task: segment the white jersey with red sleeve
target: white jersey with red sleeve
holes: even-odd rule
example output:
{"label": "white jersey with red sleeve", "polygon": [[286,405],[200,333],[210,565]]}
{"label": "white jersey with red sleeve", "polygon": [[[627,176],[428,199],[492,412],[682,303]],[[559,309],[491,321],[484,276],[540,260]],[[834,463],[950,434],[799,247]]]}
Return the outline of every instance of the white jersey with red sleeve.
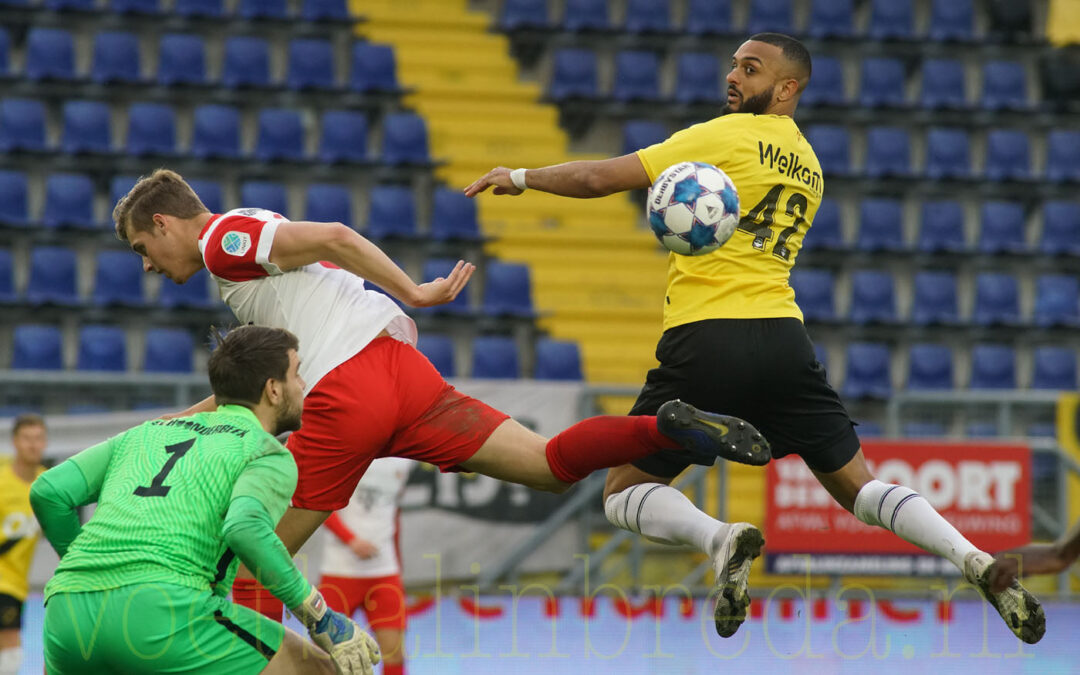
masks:
{"label": "white jersey with red sleeve", "polygon": [[269,260],[275,234],[280,225],[288,221],[283,216],[264,209],[243,208],[212,216],[200,234],[199,247],[206,267],[219,286],[222,298],[241,323],[287,329],[299,338],[299,352],[302,357],[299,373],[306,383],[305,395],[330,371],[359,352],[384,329],[396,339],[415,345],[417,334],[414,322],[386,295],[365,289],[362,278],[328,263],[316,263],[284,272]]}

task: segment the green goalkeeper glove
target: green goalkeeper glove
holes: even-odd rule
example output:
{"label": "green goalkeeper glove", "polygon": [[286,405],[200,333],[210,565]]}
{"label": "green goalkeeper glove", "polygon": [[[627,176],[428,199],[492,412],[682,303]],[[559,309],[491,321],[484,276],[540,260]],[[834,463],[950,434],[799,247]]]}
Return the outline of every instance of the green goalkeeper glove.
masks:
{"label": "green goalkeeper glove", "polygon": [[354,622],[345,615],[328,608],[322,595],[314,588],[300,606],[291,610],[307,628],[312,641],[323,650],[330,655],[339,675],[373,675],[375,666],[382,658],[377,642]]}

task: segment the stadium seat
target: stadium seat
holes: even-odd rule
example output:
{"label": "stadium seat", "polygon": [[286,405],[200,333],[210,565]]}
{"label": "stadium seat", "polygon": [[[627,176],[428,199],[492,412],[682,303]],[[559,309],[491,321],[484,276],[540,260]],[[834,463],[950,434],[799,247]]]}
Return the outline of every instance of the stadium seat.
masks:
{"label": "stadium seat", "polygon": [[958,201],[950,200],[933,200],[922,203],[917,249],[924,253],[936,253],[940,252],[957,253],[965,251],[967,247],[964,226],[964,209]]}
{"label": "stadium seat", "polygon": [[11,251],[5,248],[0,248],[0,303],[7,304],[15,303],[17,297],[14,278],[14,266]]}
{"label": "stadium seat", "polygon": [[145,343],[143,363],[143,372],[189,373],[194,371],[194,341],[192,335],[186,329],[172,328],[148,328],[144,335]]}
{"label": "stadium seat", "polygon": [[898,319],[896,305],[894,280],[890,273],[876,270],[861,270],[851,273],[851,296],[850,319],[853,323],[863,325],[873,323],[895,323]]}
{"label": "stadium seat", "polygon": [[1017,388],[1016,367],[1016,354],[1014,349],[1010,346],[1002,344],[976,344],[971,349],[971,370],[970,389],[1013,389]]}
{"label": "stadium seat", "polygon": [[992,421],[972,421],[967,423],[964,434],[968,438],[994,438],[1000,436],[998,425]]}
{"label": "stadium seat", "polygon": [[27,302],[33,305],[41,305],[52,304],[64,306],[79,305],[77,278],[76,252],[71,248],[48,246],[38,246],[31,249],[29,277],[25,295]]}
{"label": "stadium seat", "polygon": [[860,204],[860,220],[856,244],[856,248],[862,251],[900,251],[905,249],[902,225],[903,218],[901,201],[896,199],[872,198],[863,200]]}
{"label": "stadium seat", "polygon": [[1019,304],[1019,288],[1017,279],[1009,274],[1001,273],[978,273],[975,279],[975,296],[972,322],[982,326],[1005,325],[1017,325],[1021,322]]}
{"label": "stadium seat", "polygon": [[485,267],[483,302],[483,312],[490,316],[534,317],[529,266],[522,264],[491,261]]}
{"label": "stadium seat", "polygon": [[0,99],[0,152],[9,152],[21,150],[42,151],[46,150],[46,133],[45,110],[42,101],[13,98]]}
{"label": "stadium seat", "polygon": [[825,346],[820,343],[814,343],[813,345],[816,361],[826,368],[828,367],[828,351]]}
{"label": "stadium seat", "polygon": [[858,100],[860,106],[869,108],[892,107],[906,107],[905,86],[905,72],[903,63],[899,59],[889,58],[868,58],[862,62]]}
{"label": "stadium seat", "polygon": [[213,213],[223,213],[223,196],[221,184],[217,180],[195,179],[187,179],[189,185],[207,208]]}
{"label": "stadium seat", "polygon": [[223,0],[176,0],[173,9],[174,13],[181,16],[189,17],[219,18],[225,16],[225,9]]}
{"label": "stadium seat", "polygon": [[517,379],[520,375],[520,367],[517,346],[514,338],[506,336],[479,336],[473,339],[472,352],[473,360],[472,377],[479,379]]}
{"label": "stadium seat", "polygon": [[1031,384],[1031,388],[1072,391],[1077,390],[1077,364],[1076,349],[1072,347],[1042,346],[1035,349],[1033,353],[1033,372]]}
{"label": "stadium seat", "polygon": [[482,237],[478,221],[476,201],[464,195],[459,189],[441,187],[435,189],[432,199],[432,212],[430,232],[431,239],[438,241],[481,241]]}
{"label": "stadium seat", "polygon": [[789,284],[794,291],[796,301],[803,314],[805,321],[836,321],[836,313],[834,297],[835,293],[834,275],[829,270],[806,268],[802,269],[793,269],[790,276]]}
{"label": "stadium seat", "polygon": [[575,98],[595,98],[599,96],[596,53],[589,49],[577,48],[563,48],[555,51],[553,57],[553,68],[548,93],[550,98],[557,102]]}
{"label": "stadium seat", "polygon": [[1080,281],[1075,275],[1058,275],[1042,275],[1036,278],[1035,286],[1034,323],[1041,327],[1075,327],[1080,325]]}
{"label": "stadium seat", "polygon": [[826,175],[845,176],[851,174],[850,133],[846,127],[838,125],[816,125],[805,131],[807,137],[815,151],[822,170]]}
{"label": "stadium seat", "polygon": [[987,179],[994,181],[1019,180],[1031,179],[1030,150],[1028,136],[1024,131],[1012,129],[995,129],[989,131],[987,135],[987,149],[985,165],[985,175]]}
{"label": "stadium seat", "polygon": [[624,102],[639,101],[655,101],[660,98],[659,79],[659,61],[656,53],[648,51],[624,50],[615,54],[615,72],[612,96],[616,101]]}
{"label": "stadium seat", "polygon": [[176,151],[176,114],[171,105],[161,103],[137,102],[130,105],[128,117],[128,130],[126,148],[127,154],[136,156],[155,155],[174,155]]}
{"label": "stadium seat", "polygon": [[10,68],[11,38],[9,32],[0,26],[0,78],[6,77],[10,74],[11,66]]}
{"label": "stadium seat", "polygon": [[45,0],[44,8],[55,11],[91,11],[95,9],[97,4],[96,0]]}
{"label": "stadium seat", "polygon": [[962,129],[954,128],[930,128],[927,132],[926,148],[927,146],[926,176],[932,180],[967,178],[971,176],[970,139],[968,132]]}
{"label": "stadium seat", "polygon": [[52,228],[72,227],[76,228],[95,229],[100,226],[94,217],[94,184],[89,176],[81,174],[58,173],[49,175],[45,183],[45,204],[42,219],[44,226]]}
{"label": "stadium seat", "polygon": [[[452,301],[438,306],[413,310],[422,313],[429,313],[459,315],[470,315],[474,314],[471,304],[469,290],[464,290]],[[445,278],[454,270],[457,260],[448,258],[428,258],[422,266],[422,274],[423,282],[427,283],[439,278]]]}
{"label": "stadium seat", "polygon": [[62,370],[64,366],[63,361],[62,338],[61,331],[58,326],[35,324],[16,325],[13,331],[12,362],[10,366],[14,369],[50,370]]}
{"label": "stadium seat", "polygon": [[856,342],[848,345],[846,356],[846,373],[843,394],[846,398],[861,399],[869,398],[886,399],[891,393],[890,358],[889,349],[885,344]]}
{"label": "stadium seat", "polygon": [[989,61],[982,66],[982,93],[980,104],[983,109],[990,110],[1023,110],[1029,107],[1027,91],[1027,79],[1023,64],[1016,61]]}
{"label": "stadium seat", "polygon": [[913,278],[913,294],[911,314],[911,322],[918,326],[937,325],[951,325],[959,323],[957,280],[955,273],[943,271],[917,271]]}
{"label": "stadium seat", "polygon": [[1080,202],[1074,201],[1054,200],[1043,203],[1043,226],[1039,249],[1043,254],[1080,256]]}
{"label": "stadium seat", "polygon": [[78,370],[124,372],[127,367],[126,338],[124,330],[117,326],[95,325],[82,325],[79,330],[79,345],[77,362],[76,366]]}
{"label": "stadium seat", "polygon": [[209,275],[205,269],[201,269],[183,284],[177,284],[166,278],[162,278],[157,304],[162,307],[170,309],[177,308],[206,309],[214,307],[216,303],[210,300],[208,283]]}
{"label": "stadium seat", "polygon": [[263,162],[286,161],[304,161],[304,131],[300,113],[295,109],[259,109],[257,116],[257,129],[256,142],[253,155],[256,160]]}
{"label": "stadium seat", "polygon": [[351,19],[347,6],[346,0],[302,0],[300,18],[307,21],[346,21]]}
{"label": "stadium seat", "polygon": [[943,423],[931,421],[907,421],[902,424],[901,433],[903,437],[910,438],[940,438],[946,435],[945,425]]}
{"label": "stadium seat", "polygon": [[0,225],[11,227],[22,227],[29,225],[28,196],[28,185],[27,176],[23,171],[6,170],[0,170]]}
{"label": "stadium seat", "polygon": [[443,378],[452,378],[456,376],[455,357],[455,350],[453,340],[450,336],[426,332],[421,334],[417,342],[417,348],[432,364]]}
{"label": "stadium seat", "polygon": [[884,436],[882,425],[876,422],[859,420],[857,423],[857,433],[860,438],[879,438]]}
{"label": "stadium seat", "polygon": [[907,130],[899,127],[872,127],[867,130],[866,143],[866,161],[864,172],[869,178],[907,177],[912,174],[910,151],[911,140]]}
{"label": "stadium seat", "polygon": [[687,0],[683,31],[689,34],[699,36],[731,34],[734,30],[731,0]]}
{"label": "stadium seat", "polygon": [[397,77],[396,57],[392,45],[376,44],[365,42],[357,42],[352,46],[349,85],[351,90],[363,93],[376,92],[396,92],[401,89]]}
{"label": "stadium seat", "polygon": [[791,0],[750,0],[749,14],[747,22],[747,33],[752,34],[762,32],[777,32],[787,34],[794,33],[792,4]]}
{"label": "stadium seat", "polygon": [[263,181],[254,180],[243,182],[240,189],[240,208],[258,208],[265,209],[286,217],[289,217],[288,199],[285,186],[281,183],[270,181]]}
{"label": "stadium seat", "polygon": [[328,110],[322,114],[318,157],[321,162],[331,163],[338,162],[351,162],[362,163],[368,161],[368,120],[362,112],[349,110]]}
{"label": "stadium seat", "polygon": [[539,338],[535,345],[536,362],[535,367],[535,379],[542,380],[579,381],[583,380],[580,349],[576,342],[550,339],[551,338]]}
{"label": "stadium seat", "polygon": [[967,106],[966,95],[966,77],[963,63],[956,59],[926,59],[922,65],[921,92],[919,97],[920,105],[926,109],[962,109]]}
{"label": "stadium seat", "polygon": [[1046,178],[1051,181],[1060,182],[1080,182],[1080,131],[1054,129],[1047,134],[1047,149]]}
{"label": "stadium seat", "polygon": [[197,105],[193,113],[193,127],[190,153],[198,159],[207,159],[218,158],[235,159],[240,157],[240,113],[236,107],[214,104]]}
{"label": "stadium seat", "polygon": [[[806,31],[809,36],[816,39],[841,38],[850,38],[854,36],[854,0],[812,0]],[[814,63],[815,77],[818,63]]]}
{"label": "stadium seat", "polygon": [[629,120],[623,124],[623,154],[628,154],[663,141],[670,135],[664,123],[653,120]]}
{"label": "stadium seat", "polygon": [[332,223],[339,222],[349,227],[353,227],[351,195],[347,186],[336,184],[313,183],[308,185],[306,192],[306,199],[305,220],[316,222]]}
{"label": "stadium seat", "polygon": [[95,261],[95,274],[91,300],[93,304],[100,307],[117,306],[142,307],[147,304],[143,287],[144,274],[140,257],[128,251],[107,251],[98,251]]}
{"label": "stadium seat", "polygon": [[608,6],[608,0],[565,0],[564,12],[561,25],[564,30],[573,32],[590,31],[605,31],[611,28]]}
{"label": "stadium seat", "polygon": [[910,347],[909,354],[909,373],[906,387],[910,390],[951,390],[953,386],[953,356],[952,351],[949,347],[939,344],[915,344]]}
{"label": "stadium seat", "polygon": [[137,83],[142,81],[140,49],[137,36],[133,33],[120,31],[105,31],[94,34],[93,55],[91,71],[91,79],[98,84],[123,83]]}
{"label": "stadium seat", "polygon": [[[1057,475],[1059,470],[1057,462],[1040,461],[1041,453],[1033,453],[1032,460],[1032,473],[1034,481],[1047,477],[1053,480],[1057,480]],[[1028,425],[1025,432],[1028,437],[1043,438],[1056,438],[1057,432],[1057,425],[1053,422],[1036,422]]]}
{"label": "stadium seat", "polygon": [[286,82],[289,89],[296,90],[314,89],[323,90],[335,88],[334,48],[329,40],[300,38],[291,40],[288,49],[288,64]]}
{"label": "stadium seat", "polygon": [[111,132],[111,114],[107,104],[99,101],[88,101],[68,100],[62,106],[63,129],[60,144],[60,151],[67,154],[95,153],[104,154],[110,153],[112,149]]}
{"label": "stadium seat", "polygon": [[1000,41],[1012,41],[1031,37],[1033,25],[1033,8],[1031,3],[1008,0],[990,0],[984,2],[982,10],[989,20],[989,35],[992,39]]}
{"label": "stadium seat", "polygon": [[802,246],[803,250],[842,250],[846,247],[843,236],[839,206],[837,202],[830,198],[823,198],[810,228],[806,234]]}
{"label": "stadium seat", "polygon": [[121,174],[116,174],[110,181],[109,199],[110,198],[109,206],[112,207],[123,197],[128,193],[138,180],[137,176]]}
{"label": "stadium seat", "polygon": [[256,19],[286,20],[290,18],[289,11],[289,0],[240,0],[236,12],[240,18],[249,20]]}
{"label": "stadium seat", "polygon": [[978,249],[980,253],[993,254],[1005,253],[1012,254],[1023,253],[1028,249],[1025,240],[1025,217],[1023,204],[1019,202],[992,200],[983,202],[980,207],[981,232],[978,238]]}
{"label": "stadium seat", "polygon": [[385,163],[394,165],[405,164],[425,164],[430,162],[427,128],[423,118],[412,112],[401,112],[384,115],[382,127],[383,135],[381,154],[381,160]]}
{"label": "stadium seat", "polygon": [[932,0],[928,36],[931,41],[971,41],[974,36],[974,28],[975,14],[972,0]]}
{"label": "stadium seat", "polygon": [[370,188],[367,226],[364,232],[365,236],[374,239],[397,238],[417,238],[416,206],[412,189],[406,186],[396,185],[377,185]]}
{"label": "stadium seat", "polygon": [[119,14],[147,14],[152,15],[160,13],[160,0],[109,0],[109,7],[112,12]]}
{"label": "stadium seat", "polygon": [[502,4],[498,22],[499,28],[508,31],[549,28],[550,24],[547,0],[505,0]]}
{"label": "stadium seat", "polygon": [[158,83],[165,86],[186,85],[201,85],[206,83],[205,42],[200,35],[171,33],[160,36],[159,42]]}
{"label": "stadium seat", "polygon": [[669,0],[628,0],[626,7],[626,16],[623,30],[631,34],[664,33],[671,29],[671,21],[670,17],[671,9]]}
{"label": "stadium seat", "polygon": [[229,88],[252,87],[267,87],[271,85],[269,45],[265,38],[251,36],[230,36],[225,39],[222,75],[222,85]]}
{"label": "stadium seat", "polygon": [[705,103],[713,103],[723,100],[721,93],[719,63],[715,54],[707,52],[685,52],[678,55],[676,63],[676,73],[674,93],[674,100],[682,104]]}
{"label": "stadium seat", "polygon": [[871,40],[885,40],[894,39],[905,40],[914,38],[914,10],[912,0],[872,0],[867,35]]}
{"label": "stadium seat", "polygon": [[817,56],[813,62],[813,75],[800,99],[800,104],[810,106],[842,106],[848,102],[843,67],[839,59],[829,56]]}
{"label": "stadium seat", "polygon": [[75,79],[74,42],[72,34],[66,30],[52,28],[32,27],[26,33],[25,61],[24,74],[27,79],[37,81],[53,79],[66,80]]}

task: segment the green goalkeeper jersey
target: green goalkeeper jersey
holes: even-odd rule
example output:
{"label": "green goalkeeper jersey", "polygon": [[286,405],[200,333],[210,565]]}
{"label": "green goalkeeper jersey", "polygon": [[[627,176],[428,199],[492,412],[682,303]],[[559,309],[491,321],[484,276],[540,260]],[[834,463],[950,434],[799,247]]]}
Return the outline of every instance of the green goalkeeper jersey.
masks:
{"label": "green goalkeeper jersey", "polygon": [[262,427],[250,409],[226,404],[213,412],[168,420],[153,420],[133,428],[71,458],[84,477],[90,492],[88,502],[97,501],[97,510],[69,545],[45,591],[46,600],[56,593],[106,590],[128,585],[160,582],[211,590],[223,596],[229,590],[238,562],[226,545],[223,534],[224,519],[233,499],[246,496],[259,500],[276,524],[287,508],[297,482],[297,469],[290,453]]}

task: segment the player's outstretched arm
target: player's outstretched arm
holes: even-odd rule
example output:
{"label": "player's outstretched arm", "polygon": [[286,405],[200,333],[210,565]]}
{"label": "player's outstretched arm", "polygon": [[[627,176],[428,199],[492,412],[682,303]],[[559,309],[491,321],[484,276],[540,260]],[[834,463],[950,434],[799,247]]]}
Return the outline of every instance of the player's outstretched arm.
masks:
{"label": "player's outstretched arm", "polygon": [[600,197],[628,190],[647,188],[651,184],[646,171],[635,152],[620,157],[595,161],[576,161],[537,169],[517,170],[517,174],[505,167],[496,167],[464,189],[465,196],[474,197],[491,187],[496,195],[519,195],[527,188],[567,197],[584,198]]}
{"label": "player's outstretched arm", "polygon": [[1033,575],[1058,573],[1064,571],[1080,557],[1080,521],[1076,521],[1072,527],[1055,542],[1048,544],[1034,544],[1002,552],[995,556],[997,561],[994,566],[991,588],[994,592],[999,592],[1010,586],[1012,582],[1020,574],[1028,576]]}
{"label": "player's outstretched arm", "polygon": [[89,448],[42,474],[33,483],[30,493],[31,506],[45,536],[61,559],[81,531],[78,508],[97,500],[112,453],[111,440]]}

